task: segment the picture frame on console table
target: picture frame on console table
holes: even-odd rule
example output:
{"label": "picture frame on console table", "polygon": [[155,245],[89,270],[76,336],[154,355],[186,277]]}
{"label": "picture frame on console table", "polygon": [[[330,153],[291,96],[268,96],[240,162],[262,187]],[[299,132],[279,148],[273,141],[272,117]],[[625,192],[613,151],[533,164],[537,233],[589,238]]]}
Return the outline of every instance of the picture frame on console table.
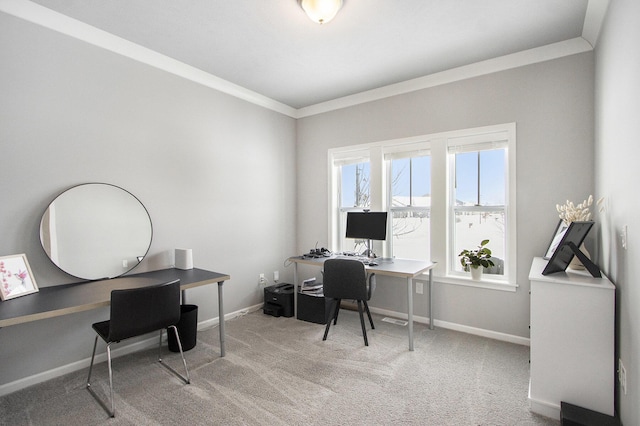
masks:
{"label": "picture frame on console table", "polygon": [[0,300],[4,301],[26,295],[35,293],[39,291],[28,262],[27,258],[25,254],[19,254],[0,257]]}
{"label": "picture frame on console table", "polygon": [[574,256],[577,256],[580,261],[594,278],[599,278],[601,275],[599,268],[586,256],[579,249],[589,231],[595,223],[592,221],[573,221],[564,233],[553,254],[542,272],[542,275],[548,275],[553,273],[565,271],[569,265]]}
{"label": "picture frame on console table", "polygon": [[561,241],[564,235],[568,228],[568,227],[563,220],[559,220],[559,221],[554,231],[553,235],[543,258],[543,259],[548,260],[552,257],[554,253]]}

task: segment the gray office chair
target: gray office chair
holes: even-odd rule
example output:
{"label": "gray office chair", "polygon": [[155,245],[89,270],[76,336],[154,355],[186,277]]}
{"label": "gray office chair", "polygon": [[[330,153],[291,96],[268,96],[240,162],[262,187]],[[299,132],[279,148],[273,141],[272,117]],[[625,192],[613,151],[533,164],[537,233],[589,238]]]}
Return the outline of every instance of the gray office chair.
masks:
{"label": "gray office chair", "polygon": [[340,304],[343,299],[348,300],[355,300],[357,303],[365,346],[368,346],[368,342],[364,320],[362,305],[364,305],[372,329],[376,329],[375,328],[369,309],[367,302],[371,297],[375,289],[375,274],[371,274],[368,280],[364,265],[359,260],[345,259],[329,259],[324,264],[324,296],[331,300],[331,305],[330,314],[327,320],[323,341],[326,340],[332,320],[336,325],[340,308]]}
{"label": "gray office chair", "polygon": [[[160,341],[158,362],[189,385],[190,378],[177,329],[175,325],[179,321],[181,313],[180,306],[180,280],[175,280],[164,284],[131,289],[115,290],[111,291],[110,320],[99,322],[92,325],[97,334],[95,338],[87,382],[87,389],[112,418],[115,414],[111,358],[111,345],[122,340],[160,330]],[[102,338],[107,344],[106,349],[109,375],[110,397],[110,409],[91,387],[91,378],[98,338]],[[162,331],[172,329],[175,334],[186,373],[186,377],[180,374],[168,365],[162,362],[161,350],[162,340]]]}

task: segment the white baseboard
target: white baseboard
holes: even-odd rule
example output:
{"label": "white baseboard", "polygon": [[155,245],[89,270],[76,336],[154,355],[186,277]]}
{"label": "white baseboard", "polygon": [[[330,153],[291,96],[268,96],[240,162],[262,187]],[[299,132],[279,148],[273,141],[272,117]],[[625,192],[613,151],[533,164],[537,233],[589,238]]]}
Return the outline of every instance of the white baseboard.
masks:
{"label": "white baseboard", "polygon": [[[526,346],[530,346],[530,339],[523,337],[469,326],[434,319],[434,327],[439,327],[474,335]],[[398,312],[372,307],[370,306],[370,311],[374,313],[406,320],[409,316],[405,313]],[[429,324],[429,318],[421,316],[415,315],[413,317],[415,323]]]}
{"label": "white baseboard", "polygon": [[[73,372],[88,368],[90,363],[90,357],[84,359],[11,382],[0,385],[0,397],[39,383]],[[507,342],[529,346],[529,339],[522,337],[443,321],[435,320],[433,325],[435,326]],[[125,355],[152,347],[157,344],[157,336],[117,348],[112,352],[113,358]],[[264,306],[260,303],[234,312],[225,314],[225,321],[259,310]],[[370,307],[371,312],[396,318],[407,319],[407,314],[378,308]],[[198,323],[197,330],[203,330],[219,325],[219,318],[215,317]],[[414,322],[425,324],[429,324],[429,319],[426,317],[414,315]],[[96,354],[96,362],[106,362],[106,353]]]}
{"label": "white baseboard", "polygon": [[[91,360],[89,357],[84,359],[52,369],[8,383],[0,385],[0,397],[11,393],[61,376],[73,372],[88,368]],[[158,344],[157,334],[156,336],[124,346],[118,348],[112,351],[112,357],[115,358],[151,347]],[[96,354],[95,363],[105,362],[107,358],[105,352]]]}
{"label": "white baseboard", "polygon": [[[89,356],[87,358],[58,367],[8,383],[0,385],[0,397],[17,391],[79,370],[88,369],[91,360]],[[153,347],[158,345],[158,338],[156,333],[154,337],[150,337],[144,340],[118,347],[111,352],[114,359],[121,356]],[[225,321],[241,316],[254,311],[262,307],[262,303],[230,313],[225,314]],[[219,317],[215,317],[198,323],[197,330],[203,330],[219,325]],[[96,354],[95,363],[105,362],[107,358],[105,352]]]}
{"label": "white baseboard", "polygon": [[[257,311],[263,307],[263,303],[260,303],[231,313],[225,314],[225,321],[245,315],[249,313]],[[220,318],[216,317],[211,319],[203,321],[198,323],[198,331],[210,328],[219,325],[219,319]]]}
{"label": "white baseboard", "polygon": [[559,405],[555,404],[549,402],[536,399],[531,397],[531,383],[529,383],[528,400],[529,400],[530,410],[535,413],[551,418],[558,420],[560,420],[561,414],[561,408]]}

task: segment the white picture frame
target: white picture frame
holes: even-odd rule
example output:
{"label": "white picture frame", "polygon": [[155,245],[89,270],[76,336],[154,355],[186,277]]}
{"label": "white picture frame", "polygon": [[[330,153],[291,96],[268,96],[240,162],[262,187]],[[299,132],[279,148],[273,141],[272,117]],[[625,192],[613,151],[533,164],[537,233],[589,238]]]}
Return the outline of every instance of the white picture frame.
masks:
{"label": "white picture frame", "polygon": [[39,291],[28,262],[27,258],[25,254],[4,256],[0,257],[0,300],[5,301],[14,298],[35,293]]}

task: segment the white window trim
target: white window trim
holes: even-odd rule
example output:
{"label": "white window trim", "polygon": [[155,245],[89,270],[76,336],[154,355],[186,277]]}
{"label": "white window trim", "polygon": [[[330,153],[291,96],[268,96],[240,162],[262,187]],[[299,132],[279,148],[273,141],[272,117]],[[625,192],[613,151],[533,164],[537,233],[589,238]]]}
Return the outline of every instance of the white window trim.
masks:
{"label": "white window trim", "polygon": [[[457,138],[452,138],[447,141],[447,149],[448,155],[447,162],[449,178],[451,180],[455,179],[455,162],[452,154],[457,154],[467,152],[475,152],[493,149],[506,149],[508,154],[509,141],[506,132],[499,132],[495,133],[487,133],[471,137]],[[448,188],[447,208],[448,220],[448,236],[453,235],[455,225],[451,219],[454,217],[456,212],[484,212],[491,211],[504,213],[506,218],[509,219],[511,215],[506,205],[490,206],[453,206],[453,200],[456,190],[452,184]],[[456,251],[452,244],[448,244],[449,261],[446,266],[446,276],[450,278],[458,278],[467,279],[468,277],[466,273],[455,270],[452,266],[452,262],[455,263]],[[502,278],[497,279],[494,281],[502,282],[509,281],[509,272],[511,261],[505,264],[505,273]],[[508,185],[509,164],[505,164],[505,170],[507,175],[504,183]],[[507,256],[510,256],[509,251],[509,241],[508,238],[506,242],[507,250]],[[508,163],[508,157],[504,160]],[[508,197],[508,193],[504,194]]]}
{"label": "white window trim", "polygon": [[[517,290],[516,210],[516,184],[515,180],[516,164],[516,123],[502,124],[412,137],[330,149],[328,150],[329,196],[329,234],[328,243],[331,250],[336,250],[339,246],[338,224],[339,194],[339,168],[334,167],[336,158],[347,158],[351,154],[367,152],[370,163],[370,195],[372,211],[386,211],[388,201],[386,190],[387,171],[384,166],[385,156],[414,151],[429,151],[432,158],[432,186],[431,223],[447,224],[444,226],[431,226],[431,249],[432,261],[437,262],[437,266],[434,270],[434,279],[439,283],[513,292]],[[508,217],[507,230],[507,249],[509,264],[504,280],[493,280],[485,275],[481,282],[472,281],[470,277],[462,276],[453,276],[448,273],[447,258],[449,227],[448,201],[450,196],[448,189],[450,180],[447,157],[449,140],[456,145],[476,144],[494,138],[500,132],[508,142],[506,180],[508,199],[505,208]],[[390,253],[391,239],[374,248],[383,254]]]}
{"label": "white window trim", "polygon": [[[399,146],[395,145],[384,149],[385,171],[388,186],[386,193],[386,201],[391,219],[394,212],[402,211],[413,212],[429,212],[431,215],[431,206],[427,207],[419,206],[393,207],[392,202],[393,195],[390,184],[393,179],[391,165],[392,160],[403,159],[421,156],[431,156],[430,143],[424,141],[419,143],[403,144]],[[391,237],[384,242],[384,248],[383,252],[388,257],[395,257],[392,240]],[[393,236],[392,225],[392,219],[388,223],[388,235]]]}

